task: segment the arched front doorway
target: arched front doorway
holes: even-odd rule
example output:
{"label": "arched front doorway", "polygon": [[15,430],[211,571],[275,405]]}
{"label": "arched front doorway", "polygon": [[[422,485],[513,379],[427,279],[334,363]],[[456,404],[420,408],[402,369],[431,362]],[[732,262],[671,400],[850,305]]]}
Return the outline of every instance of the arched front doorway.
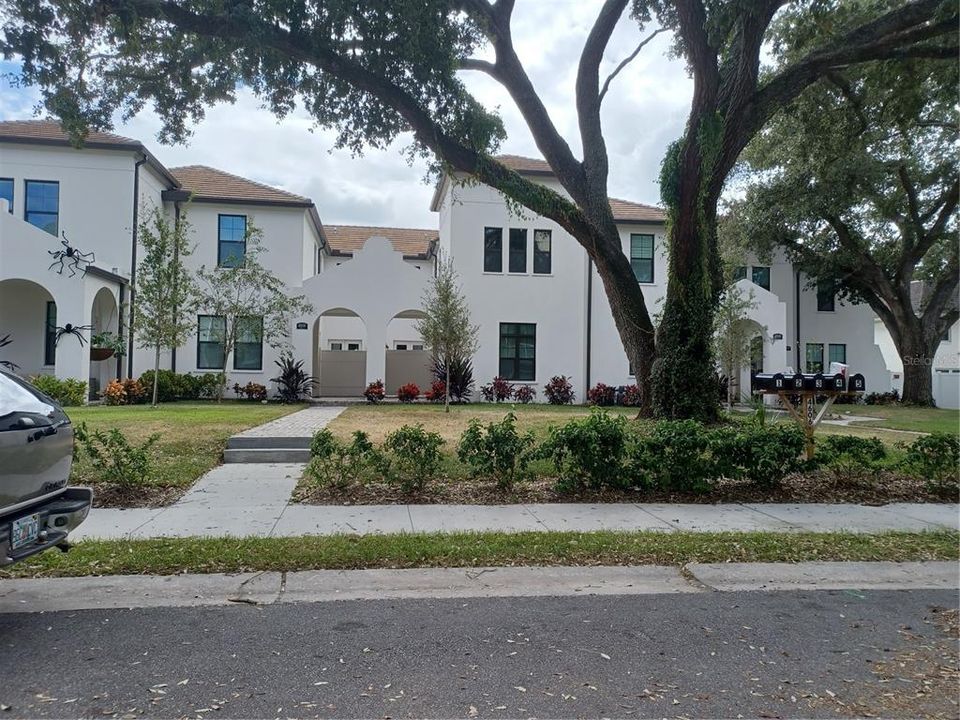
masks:
{"label": "arched front doorway", "polygon": [[[0,351],[0,360],[13,365],[17,373],[26,377],[42,374],[54,374],[55,370],[57,349],[56,332],[58,314],[57,305],[51,293],[43,286],[33,281],[22,279],[0,279],[0,338],[8,337],[9,342]],[[76,337],[66,337],[64,343],[70,342],[80,346]],[[67,351],[76,350],[71,347]]]}
{"label": "arched front doorway", "polygon": [[764,371],[767,340],[765,328],[753,319],[745,319],[740,321],[740,328],[743,336],[750,338],[748,355],[739,372],[734,373],[730,381],[732,383],[731,394],[734,402],[749,402],[751,393],[752,375]]}
{"label": "arched front doorway", "polygon": [[97,334],[110,333],[112,337],[116,337],[119,332],[120,321],[118,304],[112,291],[106,287],[102,287],[97,291],[92,303],[89,323],[92,328],[89,332],[90,346],[90,366],[89,395],[91,399],[97,398],[102,390],[109,382],[117,377],[117,360],[112,353],[95,346],[92,340]]}
{"label": "arched front doorway", "polygon": [[410,309],[398,313],[387,323],[387,340],[385,364],[385,390],[388,395],[394,395],[401,386],[414,383],[424,392],[429,389],[433,378],[430,353],[425,347],[423,340],[416,328],[417,322],[426,316],[422,310]]}
{"label": "arched front doorway", "polygon": [[364,321],[356,312],[347,308],[339,307],[322,311],[313,323],[313,374],[316,379],[314,390],[314,397],[357,397],[362,395],[366,386],[367,334]]}

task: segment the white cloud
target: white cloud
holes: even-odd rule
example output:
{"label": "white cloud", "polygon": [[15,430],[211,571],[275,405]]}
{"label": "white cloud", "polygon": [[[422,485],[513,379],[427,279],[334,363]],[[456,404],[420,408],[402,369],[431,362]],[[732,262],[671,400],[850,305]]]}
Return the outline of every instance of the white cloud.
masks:
{"label": "white cloud", "polygon": [[[369,150],[356,159],[347,151],[334,149],[334,132],[313,128],[310,118],[301,109],[280,122],[249,93],[241,92],[235,104],[211,107],[186,146],[161,146],[154,140],[161,124],[152,112],[144,112],[115,131],[143,140],[167,166],[190,164],[209,165],[313,198],[325,223],[376,224],[435,228],[437,219],[428,209],[433,188],[423,183],[426,169],[422,162],[410,166],[401,150],[410,140],[402,137],[387,151]],[[610,195],[652,204],[660,200],[656,179],[666,146],[682,132],[693,88],[681,61],[666,58],[669,36],[660,34],[616,79],[604,101],[603,118],[610,165]],[[517,51],[554,122],[577,154],[580,148],[575,109],[574,86],[580,51],[601,3],[596,0],[529,0],[517,4],[512,27]],[[540,154],[509,94],[492,80],[476,72],[464,75],[470,90],[489,108],[499,108],[509,134],[502,151],[535,156]],[[624,16],[610,40],[601,70],[601,80],[635,48],[641,37],[635,22]],[[29,117],[36,93],[5,91],[0,93],[0,119]]]}

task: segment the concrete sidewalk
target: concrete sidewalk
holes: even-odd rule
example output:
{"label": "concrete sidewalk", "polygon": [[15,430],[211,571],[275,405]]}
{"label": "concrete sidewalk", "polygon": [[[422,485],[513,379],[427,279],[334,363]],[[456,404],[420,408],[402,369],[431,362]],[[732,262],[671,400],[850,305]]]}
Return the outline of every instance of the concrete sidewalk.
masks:
{"label": "concrete sidewalk", "polygon": [[569,567],[513,567],[347,570],[155,576],[117,576],[0,580],[0,613],[47,612],[113,608],[212,606],[239,603],[258,605],[345,600],[643,595],[661,594],[760,591],[958,589],[958,564],[951,562],[813,562],[809,563],[760,563],[690,564],[683,566]]}

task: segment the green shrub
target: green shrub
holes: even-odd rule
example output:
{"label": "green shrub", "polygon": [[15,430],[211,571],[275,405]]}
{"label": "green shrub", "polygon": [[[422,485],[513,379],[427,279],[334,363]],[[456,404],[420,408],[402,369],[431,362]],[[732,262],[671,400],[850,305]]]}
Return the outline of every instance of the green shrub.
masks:
{"label": "green shrub", "polygon": [[532,432],[521,434],[516,430],[516,416],[511,411],[499,423],[489,423],[485,429],[477,418],[471,419],[468,427],[461,436],[456,454],[460,461],[470,466],[472,475],[493,477],[501,489],[511,490],[516,481],[527,477],[529,463],[532,458],[531,450],[534,443],[534,437]]}
{"label": "green shrub", "polygon": [[355,431],[351,442],[347,444],[336,438],[329,430],[324,428],[316,432],[311,441],[311,459],[305,470],[306,477],[319,487],[328,486],[343,489],[354,483],[362,481],[371,470],[380,466],[380,455],[363,431]]}
{"label": "green shrub", "polygon": [[63,406],[82,406],[86,398],[87,384],[78,380],[69,378],[61,379],[48,375],[39,375],[31,378],[31,383],[38,389],[53,399]]}
{"label": "green shrub", "polygon": [[[218,397],[221,383],[219,373],[205,373],[201,375],[186,373],[180,374],[170,370],[161,369],[157,375],[158,381],[158,402],[170,402],[180,400],[214,399]],[[141,375],[139,380],[146,390],[148,398],[152,398],[154,374],[154,370],[148,370]]]}
{"label": "green shrub", "polygon": [[101,430],[89,431],[83,422],[73,428],[81,452],[89,458],[99,477],[106,481],[129,486],[136,486],[149,482],[154,469],[154,462],[149,449],[160,439],[160,434],[153,434],[139,446],[132,445],[118,428],[112,428],[106,431]]}
{"label": "green shrub", "polygon": [[381,468],[389,481],[399,484],[404,492],[418,492],[423,490],[427,482],[437,476],[442,462],[441,448],[445,442],[438,433],[425,431],[421,423],[414,426],[405,425],[388,434],[382,448],[388,452],[380,461]]}
{"label": "green shrub", "polygon": [[631,451],[628,467],[631,480],[637,485],[666,490],[703,492],[710,488],[708,480],[716,474],[713,470],[709,451],[710,435],[700,423],[692,420],[658,421],[646,432],[639,436]]}
{"label": "green shrub", "polygon": [[585,487],[598,489],[604,486],[619,486],[623,484],[624,462],[627,456],[628,436],[625,419],[621,416],[611,416],[608,412],[594,408],[588,417],[572,420],[563,426],[551,428],[549,437],[541,447],[539,455],[551,459],[559,475],[559,484],[562,489],[570,490]]}
{"label": "green shrub", "polygon": [[737,453],[727,462],[738,464],[744,478],[757,485],[776,485],[789,473],[800,469],[803,463],[801,457],[805,444],[804,432],[792,422],[765,426],[748,424],[738,432],[742,440],[733,450]]}
{"label": "green shrub", "polygon": [[960,436],[949,433],[934,433],[917,438],[909,447],[901,443],[900,447],[906,451],[901,466],[906,472],[925,479],[931,488],[939,491],[956,493],[960,480],[958,476],[958,465],[960,465]]}

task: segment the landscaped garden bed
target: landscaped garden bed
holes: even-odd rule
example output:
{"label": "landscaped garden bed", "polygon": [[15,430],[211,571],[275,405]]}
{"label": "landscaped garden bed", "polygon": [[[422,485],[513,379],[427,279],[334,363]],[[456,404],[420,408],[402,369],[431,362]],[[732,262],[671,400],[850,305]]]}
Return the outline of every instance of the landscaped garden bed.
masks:
{"label": "landscaped garden bed", "polygon": [[[803,436],[790,420],[775,423],[762,416],[735,416],[719,426],[705,427],[689,422],[658,423],[633,419],[633,412],[624,408],[599,411],[570,406],[501,406],[486,405],[456,407],[449,415],[434,406],[351,407],[315,438],[313,458],[293,496],[296,501],[314,504],[350,504],[433,503],[486,504],[561,502],[846,502],[876,504],[895,502],[954,502],[958,499],[956,434],[926,435],[901,431],[825,426],[819,435],[816,461],[802,461]],[[884,414],[910,426],[901,415],[917,418],[918,410],[889,407]],[[931,411],[919,417],[929,424],[931,414],[951,415],[950,411]]]}
{"label": "landscaped garden bed", "polygon": [[[224,401],[226,402],[171,403],[152,408],[146,405],[68,407],[67,412],[77,431],[83,426],[91,437],[99,431],[106,442],[93,441],[101,453],[105,464],[124,464],[126,471],[114,473],[105,470],[84,448],[84,443],[79,442],[71,477],[71,483],[94,487],[94,507],[156,507],[174,502],[202,475],[220,463],[227,439],[232,435],[302,408],[303,406]],[[111,474],[124,477],[116,482],[108,480]],[[120,431],[122,438],[116,439],[113,429]],[[146,456],[144,462],[138,450],[143,450]]]}

